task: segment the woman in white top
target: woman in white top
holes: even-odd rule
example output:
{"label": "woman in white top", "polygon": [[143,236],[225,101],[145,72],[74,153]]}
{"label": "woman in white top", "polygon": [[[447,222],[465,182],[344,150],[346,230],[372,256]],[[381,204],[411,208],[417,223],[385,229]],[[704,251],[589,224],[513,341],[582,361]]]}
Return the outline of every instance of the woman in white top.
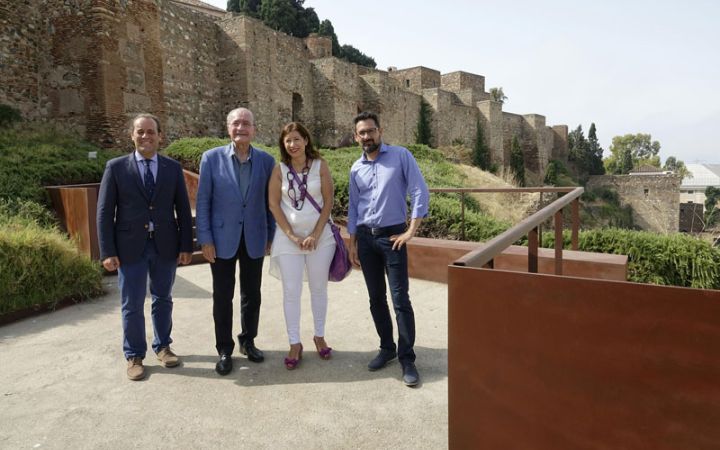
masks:
{"label": "woman in white top", "polygon": [[[291,122],[283,128],[279,140],[281,163],[275,166],[269,185],[269,208],[278,224],[271,251],[271,274],[276,274],[278,268],[283,287],[284,312],[290,346],[289,354],[285,359],[285,365],[288,370],[296,369],[302,357],[302,345],[300,337],[300,302],[304,276],[308,281],[311,297],[311,305],[314,321],[314,343],[321,359],[331,359],[331,350],[324,338],[324,330],[327,307],[327,289],[329,269],[336,246],[328,221],[333,206],[334,188],[328,165],[314,148],[308,131],[301,123]],[[311,195],[320,208],[320,213],[307,198],[306,192]]]}

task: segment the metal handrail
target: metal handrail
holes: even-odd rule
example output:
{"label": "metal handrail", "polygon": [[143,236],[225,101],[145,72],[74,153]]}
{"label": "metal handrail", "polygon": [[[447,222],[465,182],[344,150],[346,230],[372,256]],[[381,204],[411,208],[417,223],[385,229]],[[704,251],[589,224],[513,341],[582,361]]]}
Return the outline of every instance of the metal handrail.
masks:
{"label": "metal handrail", "polygon": [[540,193],[540,202],[542,205],[542,193],[567,193],[572,191],[575,187],[528,187],[526,188],[432,188],[428,190],[432,193],[460,193],[461,215],[460,240],[465,240],[465,195],[469,193]]}
{"label": "metal handrail", "polygon": [[509,229],[487,242],[480,244],[478,248],[470,252],[454,262],[453,265],[477,267],[491,266],[495,256],[524,236],[528,235],[528,272],[537,272],[538,238],[538,230],[542,223],[554,215],[555,223],[555,274],[562,274],[562,210],[570,204],[572,208],[572,218],[571,241],[573,250],[577,250],[578,246],[579,212],[579,198],[585,190],[581,187],[566,187],[564,188],[506,188],[502,189],[480,188],[439,188],[431,189],[431,192],[453,192],[460,193],[463,198],[460,202],[464,204],[464,194],[472,192],[566,192],[566,194]]}

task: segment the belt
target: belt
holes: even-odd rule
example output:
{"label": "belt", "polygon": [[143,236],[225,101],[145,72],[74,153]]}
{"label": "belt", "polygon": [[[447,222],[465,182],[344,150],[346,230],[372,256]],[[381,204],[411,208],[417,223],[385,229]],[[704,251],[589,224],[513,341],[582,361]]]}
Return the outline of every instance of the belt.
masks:
{"label": "belt", "polygon": [[402,233],[406,231],[406,223],[397,224],[385,227],[370,227],[363,225],[359,225],[357,228],[358,230],[363,232],[368,233],[374,236],[387,236]]}
{"label": "belt", "polygon": [[154,239],[154,231],[148,231],[148,239]]}

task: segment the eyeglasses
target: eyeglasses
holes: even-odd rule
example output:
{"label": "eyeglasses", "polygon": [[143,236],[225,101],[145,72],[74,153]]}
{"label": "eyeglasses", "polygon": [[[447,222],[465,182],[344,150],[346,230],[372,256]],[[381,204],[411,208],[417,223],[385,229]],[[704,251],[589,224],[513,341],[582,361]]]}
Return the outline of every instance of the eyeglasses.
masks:
{"label": "eyeglasses", "polygon": [[373,128],[357,131],[357,135],[361,137],[363,137],[375,134],[378,130],[378,128],[377,127],[373,127]]}
{"label": "eyeglasses", "polygon": [[227,124],[230,126],[236,127],[234,126],[248,128],[255,126],[252,122],[248,121],[240,121],[236,120]]}
{"label": "eyeglasses", "polygon": [[291,201],[294,208],[299,211],[303,209],[307,187],[307,177],[309,173],[309,167],[306,165],[301,172],[302,176],[302,181],[299,182],[298,190],[301,192],[298,200],[297,192],[294,185],[294,181],[296,180],[296,174],[295,174],[289,170],[287,173],[288,185],[288,196]]}

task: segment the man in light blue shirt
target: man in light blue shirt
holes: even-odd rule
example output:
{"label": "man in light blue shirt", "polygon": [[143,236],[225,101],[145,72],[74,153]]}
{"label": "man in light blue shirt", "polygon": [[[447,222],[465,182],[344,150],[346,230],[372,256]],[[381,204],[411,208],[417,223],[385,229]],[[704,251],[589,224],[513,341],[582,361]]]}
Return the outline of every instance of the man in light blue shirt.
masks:
{"label": "man in light blue shirt", "polygon": [[[349,181],[349,204],[347,229],[350,235],[350,257],[353,264],[361,266],[370,298],[370,309],[380,341],[380,352],[367,366],[370,371],[380,370],[390,361],[398,357],[402,367],[404,384],[415,387],[419,382],[414,353],[415,327],[414,313],[408,294],[409,281],[406,243],[413,238],[422,220],[428,213],[429,191],[413,155],[406,148],[382,143],[382,131],[377,114],[364,112],[355,117],[355,140],[362,146],[363,154],[351,167]],[[388,306],[385,279],[386,273],[394,307],[399,335],[397,349],[393,336],[393,326]],[[409,196],[411,207],[411,225],[407,226],[407,200]]]}

